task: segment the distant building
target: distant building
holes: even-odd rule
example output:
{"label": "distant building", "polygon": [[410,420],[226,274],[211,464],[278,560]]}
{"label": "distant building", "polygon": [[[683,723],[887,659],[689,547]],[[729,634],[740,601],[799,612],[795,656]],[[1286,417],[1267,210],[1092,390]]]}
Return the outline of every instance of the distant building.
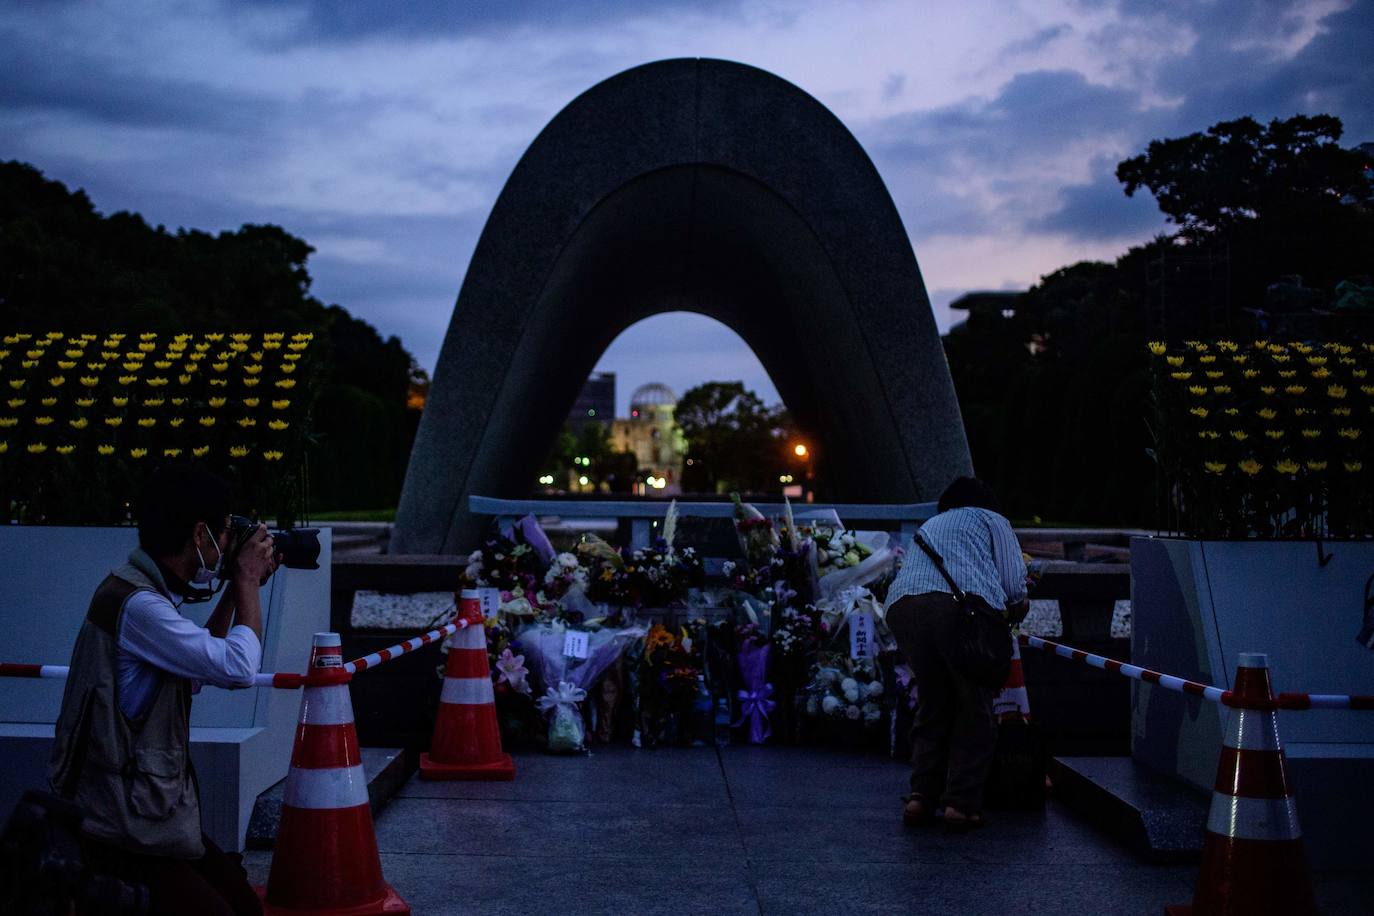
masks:
{"label": "distant building", "polygon": [[575,432],[588,422],[608,424],[614,419],[615,409],[616,377],[614,372],[594,372],[587,379],[568,417],[568,424]]}
{"label": "distant building", "polygon": [[1024,291],[972,291],[951,302],[948,307],[952,311],[966,311],[973,315],[986,315],[1008,317],[1012,315],[1025,293]]}
{"label": "distant building", "polygon": [[682,469],[687,447],[685,439],[675,425],[674,414],[677,401],[677,395],[665,385],[651,382],[636,389],[630,398],[630,417],[616,418],[611,425],[611,444],[613,449],[635,453],[640,469],[640,479],[635,488],[636,493],[680,493]]}

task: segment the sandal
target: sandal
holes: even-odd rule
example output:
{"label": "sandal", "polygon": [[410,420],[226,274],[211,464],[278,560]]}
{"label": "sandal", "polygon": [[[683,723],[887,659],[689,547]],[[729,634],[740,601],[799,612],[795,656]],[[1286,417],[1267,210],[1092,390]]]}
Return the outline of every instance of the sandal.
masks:
{"label": "sandal", "polygon": [[942,820],[946,831],[952,833],[962,833],[981,828],[986,823],[981,813],[975,812],[966,814],[954,808],[946,806]]}
{"label": "sandal", "polygon": [[901,797],[905,803],[902,817],[903,825],[907,827],[918,826],[932,822],[935,818],[935,811],[928,801],[924,796],[914,793]]}

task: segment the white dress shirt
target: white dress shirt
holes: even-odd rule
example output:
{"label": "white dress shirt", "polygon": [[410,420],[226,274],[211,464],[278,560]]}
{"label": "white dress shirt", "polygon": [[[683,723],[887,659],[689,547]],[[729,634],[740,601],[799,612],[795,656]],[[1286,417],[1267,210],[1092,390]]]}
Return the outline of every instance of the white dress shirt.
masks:
{"label": "white dress shirt", "polygon": [[184,617],[166,597],[152,590],[140,589],[127,598],[119,623],[117,665],[119,707],[126,716],[135,717],[142,713],[153,698],[162,672],[191,679],[197,690],[203,682],[226,688],[251,686],[261,661],[261,643],[252,629],[243,625],[234,625],[224,638],[215,637],[205,628]]}

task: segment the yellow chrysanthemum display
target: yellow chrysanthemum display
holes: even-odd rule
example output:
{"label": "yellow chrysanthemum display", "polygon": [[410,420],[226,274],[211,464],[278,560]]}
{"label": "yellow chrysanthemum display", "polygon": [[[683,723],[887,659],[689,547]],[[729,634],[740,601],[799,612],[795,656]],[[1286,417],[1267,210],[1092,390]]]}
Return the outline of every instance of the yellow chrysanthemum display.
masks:
{"label": "yellow chrysanthemum display", "polygon": [[[1260,533],[1301,531],[1323,531],[1333,518],[1324,507],[1340,502],[1340,525],[1354,525],[1363,535],[1374,510],[1374,490],[1362,472],[1374,453],[1374,386],[1365,381],[1374,362],[1374,344],[1310,343],[1299,341],[1258,340],[1246,345],[1218,342],[1188,341],[1176,346],[1151,346],[1159,417],[1153,428],[1163,429],[1162,452],[1186,475],[1171,485],[1181,486],[1180,504],[1210,517],[1198,521],[1196,530],[1221,532],[1230,536]],[[1222,377],[1220,367],[1208,365],[1213,354],[1227,354],[1226,360],[1244,368],[1237,373]],[[1222,432],[1199,428],[1199,422],[1220,416],[1228,418]],[[1232,478],[1222,473],[1225,468],[1241,472]],[[1339,477],[1325,477],[1333,468]]]}

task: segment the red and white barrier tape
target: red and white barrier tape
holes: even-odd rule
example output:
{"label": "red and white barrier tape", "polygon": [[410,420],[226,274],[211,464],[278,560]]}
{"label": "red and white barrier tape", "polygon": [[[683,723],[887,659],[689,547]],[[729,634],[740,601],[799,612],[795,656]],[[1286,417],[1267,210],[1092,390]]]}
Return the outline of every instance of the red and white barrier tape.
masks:
{"label": "red and white barrier tape", "polygon": [[352,661],[344,665],[344,670],[351,674],[355,674],[436,641],[470,625],[470,621],[464,618],[459,618],[446,625],[387,648]]}
{"label": "red and white barrier tape", "polygon": [[0,676],[30,678],[49,678],[64,679],[68,676],[69,668],[65,666],[13,663],[0,663]]}
{"label": "red and white barrier tape", "polygon": [[[0,663],[0,677],[64,679],[69,676],[69,666],[43,665],[19,663]],[[254,687],[273,687],[283,689],[296,689],[300,687],[304,675],[292,673],[259,673],[254,676]]]}
{"label": "red and white barrier tape", "polygon": [[[1134,679],[1160,686],[1173,691],[1197,696],[1232,707],[1253,708],[1253,704],[1244,703],[1229,690],[1181,678],[1090,653],[1035,636],[1020,634],[1020,641],[1024,645],[1051,652],[1064,658],[1082,662],[1104,670],[1113,671]],[[1275,698],[1271,708],[1290,710],[1329,709],[1374,710],[1374,696],[1295,693],[1280,693]]]}
{"label": "red and white barrier tape", "polygon": [[[345,664],[342,668],[350,675],[375,667],[384,662],[441,639],[472,624],[466,619],[458,619],[444,626]],[[0,662],[0,677],[66,679],[69,674],[69,666],[63,666]],[[254,676],[253,686],[283,689],[300,689],[306,676],[299,673],[279,672],[275,673],[259,673]]]}

